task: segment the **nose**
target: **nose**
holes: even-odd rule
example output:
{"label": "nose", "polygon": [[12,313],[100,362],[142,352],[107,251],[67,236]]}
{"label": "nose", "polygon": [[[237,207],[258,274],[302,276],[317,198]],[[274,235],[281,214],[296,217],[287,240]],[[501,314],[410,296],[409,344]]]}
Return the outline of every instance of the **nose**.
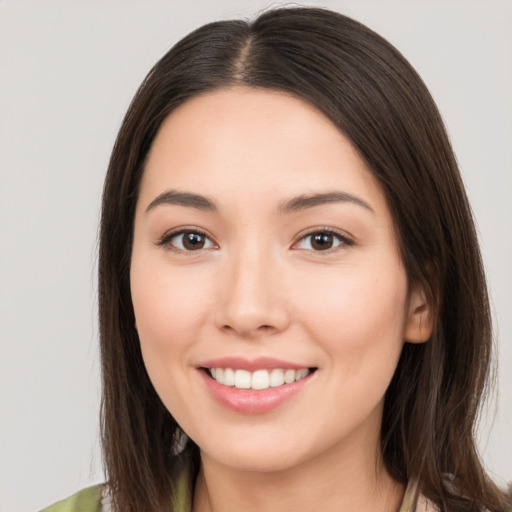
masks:
{"label": "nose", "polygon": [[282,268],[269,253],[253,247],[239,251],[235,257],[226,261],[223,271],[219,273],[218,301],[215,310],[215,321],[217,328],[227,332],[235,333],[241,337],[250,338],[264,335],[271,335],[281,332],[287,328],[290,322],[290,307]]}

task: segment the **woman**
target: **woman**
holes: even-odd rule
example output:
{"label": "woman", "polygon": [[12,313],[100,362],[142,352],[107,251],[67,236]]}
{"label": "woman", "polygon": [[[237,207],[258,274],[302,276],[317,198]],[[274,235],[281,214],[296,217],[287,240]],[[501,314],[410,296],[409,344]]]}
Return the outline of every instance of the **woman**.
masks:
{"label": "woman", "polygon": [[209,24],[187,36],[156,64],[133,99],[114,148],[104,190],[101,228],[99,278],[103,389],[102,430],[108,485],[90,489],[48,510],[194,510],[483,510],[510,510],[510,502],[485,475],[474,446],[473,427],[487,379],[491,342],[490,316],[484,275],[470,211],[454,157],[439,114],[420,77],[391,45],[361,24],[328,10],[302,8],[268,11],[251,23],[234,21]]}

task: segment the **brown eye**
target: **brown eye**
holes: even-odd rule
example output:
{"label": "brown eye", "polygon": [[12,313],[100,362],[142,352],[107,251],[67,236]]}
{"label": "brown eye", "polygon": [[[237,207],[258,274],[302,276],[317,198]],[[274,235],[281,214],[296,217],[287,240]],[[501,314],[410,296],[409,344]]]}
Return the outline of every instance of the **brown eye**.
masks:
{"label": "brown eye", "polygon": [[197,250],[213,248],[214,244],[205,234],[199,231],[185,230],[182,231],[173,233],[167,237],[162,241],[162,245],[167,245],[175,249],[188,252]]}
{"label": "brown eye", "polygon": [[334,241],[334,235],[330,233],[317,233],[312,235],[311,236],[311,245],[314,250],[318,250],[320,251],[329,249],[333,247]]}
{"label": "brown eye", "polygon": [[185,249],[190,250],[196,250],[204,248],[206,238],[203,235],[196,232],[185,232],[183,235],[183,245]]}
{"label": "brown eye", "polygon": [[295,244],[293,248],[318,252],[327,251],[340,247],[352,245],[352,242],[346,237],[340,234],[328,230],[312,232],[304,236]]}

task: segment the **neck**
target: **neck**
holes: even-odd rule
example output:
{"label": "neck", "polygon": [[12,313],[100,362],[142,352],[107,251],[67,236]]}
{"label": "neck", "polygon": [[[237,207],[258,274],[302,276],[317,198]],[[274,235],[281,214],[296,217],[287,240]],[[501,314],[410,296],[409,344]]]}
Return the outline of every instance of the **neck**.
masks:
{"label": "neck", "polygon": [[349,444],[332,449],[306,462],[284,470],[270,472],[241,470],[237,468],[231,468],[214,461],[205,454],[201,455],[201,469],[196,483],[193,512],[237,512],[241,510],[245,512],[282,512],[290,509],[296,512],[307,512],[321,510],[325,512],[337,512],[345,510],[365,512],[398,512],[404,492],[404,486],[392,479],[383,466],[378,455],[378,439],[374,450],[364,448],[374,445],[366,438],[366,447],[363,444],[363,451]]}

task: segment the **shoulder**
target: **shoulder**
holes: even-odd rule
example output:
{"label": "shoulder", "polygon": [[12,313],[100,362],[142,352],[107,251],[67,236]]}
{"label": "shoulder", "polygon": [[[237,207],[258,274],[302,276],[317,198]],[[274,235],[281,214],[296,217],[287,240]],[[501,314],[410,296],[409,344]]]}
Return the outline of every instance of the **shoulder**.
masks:
{"label": "shoulder", "polygon": [[83,489],[80,491],[68,498],[58,502],[42,510],[41,512],[102,512],[102,485],[97,485]]}
{"label": "shoulder", "polygon": [[[41,512],[112,512],[111,497],[106,486],[101,484],[86,488],[67,498],[39,511]],[[190,470],[187,465],[181,473],[176,481],[175,492],[173,498],[173,509],[177,512],[191,512],[191,497],[193,493],[193,486],[190,479]]]}

